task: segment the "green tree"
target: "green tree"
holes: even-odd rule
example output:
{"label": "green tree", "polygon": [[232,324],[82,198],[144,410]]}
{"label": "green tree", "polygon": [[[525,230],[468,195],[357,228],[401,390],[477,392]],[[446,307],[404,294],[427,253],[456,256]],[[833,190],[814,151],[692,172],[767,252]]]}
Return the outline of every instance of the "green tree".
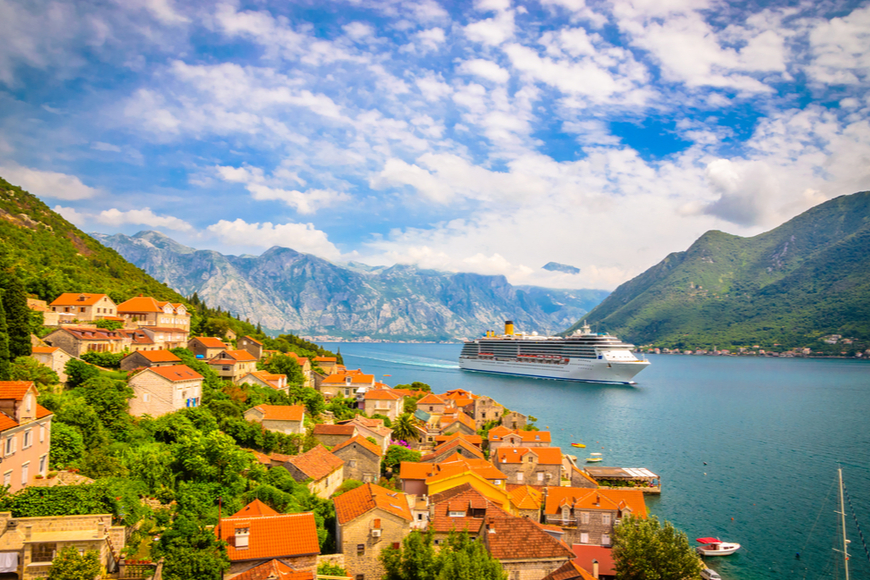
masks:
{"label": "green tree", "polygon": [[419,451],[415,451],[399,445],[390,445],[387,450],[382,463],[382,468],[385,473],[388,468],[394,468],[400,465],[401,462],[419,462],[422,455]]}
{"label": "green tree", "polygon": [[482,543],[471,538],[465,533],[451,533],[437,555],[433,547],[433,533],[431,529],[427,532],[413,531],[404,539],[400,548],[387,548],[381,552],[380,559],[386,570],[382,580],[505,580],[507,576],[500,563],[490,555]]}
{"label": "green tree", "polygon": [[60,551],[53,560],[49,569],[48,576],[49,580],[92,580],[101,574],[102,570],[98,551],[90,550],[81,555],[75,546],[67,546]]}
{"label": "green tree", "polygon": [[262,365],[264,370],[276,374],[286,374],[288,385],[301,385],[305,382],[305,377],[301,367],[298,363],[295,358],[285,354],[275,354],[267,362]]}
{"label": "green tree", "polygon": [[337,564],[333,564],[327,561],[323,561],[318,564],[317,571],[317,575],[338,576],[347,576],[346,570]]}
{"label": "green tree", "polygon": [[42,391],[44,387],[55,385],[59,383],[58,375],[48,367],[40,363],[31,357],[27,356],[17,357],[11,364],[9,372],[9,379],[16,381],[32,381],[36,383],[38,390]]}
{"label": "green tree", "polygon": [[67,384],[71,389],[79,386],[89,379],[99,375],[100,371],[92,365],[77,359],[70,359],[65,366],[65,371],[68,377]]}
{"label": "green tree", "polygon": [[85,445],[84,440],[81,434],[77,429],[59,421],[55,421],[52,425],[50,451],[50,465],[52,469],[59,469],[77,466],[85,451]]}
{"label": "green tree", "polygon": [[614,530],[613,543],[613,554],[618,580],[683,580],[698,577],[703,567],[702,562],[690,544],[686,535],[675,528],[671,523],[666,521],[663,526],[655,515],[645,519],[627,515]]}
{"label": "green tree", "polygon": [[2,300],[0,300],[0,380],[8,380],[10,372],[10,362],[9,339],[5,311],[3,307]]}
{"label": "green tree", "polygon": [[98,375],[88,379],[75,390],[82,394],[87,402],[96,412],[104,426],[114,433],[117,434],[124,430],[130,422],[130,417],[128,413],[128,401],[133,395],[133,391],[125,381],[115,380],[102,375]]}
{"label": "green tree", "polygon": [[27,298],[25,289],[20,280],[17,272],[7,271],[4,277],[3,305],[8,329],[10,361],[22,356],[31,356],[32,348],[30,336],[30,310],[27,306]]}
{"label": "green tree", "polygon": [[333,494],[333,498],[337,497],[347,492],[362,486],[364,483],[358,480],[352,479],[345,479],[342,483]]}
{"label": "green tree", "polygon": [[386,548],[381,552],[380,559],[386,571],[381,580],[435,580],[437,576],[439,559],[433,548],[433,531],[431,527],[425,533],[415,530],[405,537],[400,548]]}
{"label": "green tree", "polygon": [[115,320],[100,319],[94,322],[94,323],[97,328],[108,330],[117,330],[123,327],[123,323],[119,321]]}
{"label": "green tree", "polygon": [[419,439],[419,432],[416,427],[414,417],[409,413],[405,413],[396,419],[392,426],[392,438],[395,440],[400,440],[408,442]]}

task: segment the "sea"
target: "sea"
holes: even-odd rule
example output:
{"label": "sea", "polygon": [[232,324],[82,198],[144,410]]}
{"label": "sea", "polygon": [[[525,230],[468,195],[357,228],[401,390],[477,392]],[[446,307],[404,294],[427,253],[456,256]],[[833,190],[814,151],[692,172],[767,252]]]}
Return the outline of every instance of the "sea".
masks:
{"label": "sea", "polygon": [[[323,343],[325,348],[341,352],[347,368],[360,368],[393,386],[419,381],[429,384],[436,393],[457,387],[492,397],[508,408],[537,418],[539,429],[552,431],[553,445],[578,456],[581,464],[589,452],[603,453],[602,466],[644,467],[662,476],[662,496],[647,496],[648,510],[685,532],[694,545],[695,538],[713,536],[743,545],[741,551],[731,556],[706,559],[724,580],[787,579],[843,579],[840,524],[837,467],[842,467],[846,496],[845,510],[852,578],[870,579],[870,432],[870,361],[663,355],[648,356],[652,364],[636,377],[637,386],[588,384],[490,375],[459,370],[457,363],[461,344]],[[571,442],[585,443],[586,449],[571,448]]]}

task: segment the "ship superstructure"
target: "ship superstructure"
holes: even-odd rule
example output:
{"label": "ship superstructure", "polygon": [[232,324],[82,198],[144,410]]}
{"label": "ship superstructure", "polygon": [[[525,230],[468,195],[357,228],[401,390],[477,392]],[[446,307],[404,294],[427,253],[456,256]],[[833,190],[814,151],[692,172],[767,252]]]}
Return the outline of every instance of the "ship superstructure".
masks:
{"label": "ship superstructure", "polygon": [[635,347],[611,335],[592,333],[588,323],[568,337],[540,336],[535,333],[515,333],[512,321],[506,321],[504,335],[497,335],[492,331],[487,332],[485,337],[465,342],[459,360],[459,367],[465,370],[552,379],[591,382],[634,384],[633,378],[648,365],[649,361],[637,358],[631,350]]}

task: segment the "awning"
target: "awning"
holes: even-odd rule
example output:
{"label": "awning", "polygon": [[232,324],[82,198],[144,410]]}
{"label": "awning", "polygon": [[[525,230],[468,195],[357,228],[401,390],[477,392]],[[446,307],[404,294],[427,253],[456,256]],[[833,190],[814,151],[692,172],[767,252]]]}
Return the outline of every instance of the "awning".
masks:
{"label": "awning", "polygon": [[703,544],[721,543],[721,540],[717,538],[713,537],[707,537],[703,538],[697,538],[696,541]]}

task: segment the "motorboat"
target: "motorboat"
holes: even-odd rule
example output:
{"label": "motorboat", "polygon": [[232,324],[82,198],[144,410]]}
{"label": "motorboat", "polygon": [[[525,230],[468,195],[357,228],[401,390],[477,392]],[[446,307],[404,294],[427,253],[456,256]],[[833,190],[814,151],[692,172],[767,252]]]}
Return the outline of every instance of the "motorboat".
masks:
{"label": "motorboat", "polygon": [[701,571],[700,575],[703,580],[721,580],[721,576],[715,571],[709,568],[705,568]]}
{"label": "motorboat", "polygon": [[572,448],[573,447],[580,448],[585,448],[586,446],[585,444],[579,443],[571,443]]}
{"label": "motorboat", "polygon": [[696,550],[701,556],[725,556],[735,553],[741,546],[737,543],[724,542],[717,538],[713,537],[708,537],[704,538],[697,538],[697,541],[703,545],[697,547]]}
{"label": "motorboat", "polygon": [[591,457],[586,458],[586,462],[589,463],[602,462],[603,458],[601,453],[590,453]]}

